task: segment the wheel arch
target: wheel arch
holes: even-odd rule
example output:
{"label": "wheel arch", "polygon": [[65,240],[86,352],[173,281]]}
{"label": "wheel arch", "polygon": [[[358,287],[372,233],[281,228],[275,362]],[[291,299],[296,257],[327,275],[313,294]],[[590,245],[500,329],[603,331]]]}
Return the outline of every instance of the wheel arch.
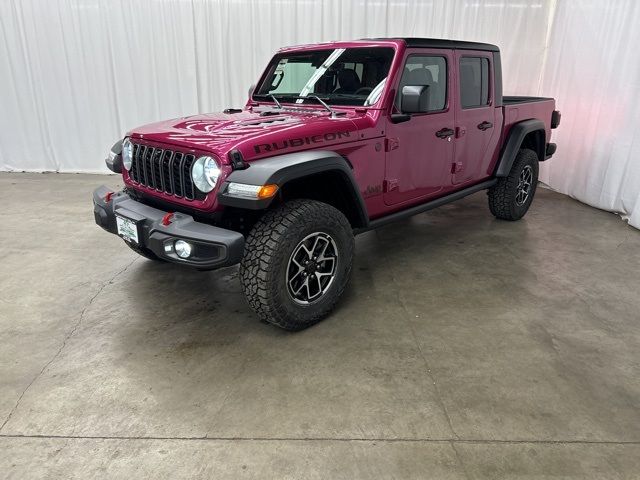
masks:
{"label": "wheel arch", "polygon": [[495,174],[496,177],[505,177],[509,174],[519,150],[522,148],[527,148],[533,150],[538,157],[539,161],[545,161],[545,154],[546,136],[544,123],[540,120],[536,119],[530,119],[519,122],[512,127],[509,132],[508,137],[502,150]]}
{"label": "wheel arch", "polygon": [[[340,210],[348,219],[353,228],[365,228],[368,224],[368,217],[366,207],[354,176],[352,166],[346,158],[332,151],[317,150],[280,155],[251,162],[249,168],[232,172],[222,186],[218,195],[218,201],[222,205],[253,210],[267,209],[277,201],[285,201],[297,198],[306,198],[325,202]],[[233,182],[254,185],[276,184],[279,188],[278,195],[272,198],[261,200],[234,197],[227,194],[228,184]]]}

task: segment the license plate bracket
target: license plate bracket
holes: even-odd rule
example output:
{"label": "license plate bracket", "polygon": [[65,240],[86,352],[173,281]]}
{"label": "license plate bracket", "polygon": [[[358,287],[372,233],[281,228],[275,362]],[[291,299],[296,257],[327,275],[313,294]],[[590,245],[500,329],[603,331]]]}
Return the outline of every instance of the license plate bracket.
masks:
{"label": "license plate bracket", "polygon": [[128,218],[116,214],[116,219],[118,235],[122,237],[125,240],[139,245],[139,235],[138,226],[137,222]]}

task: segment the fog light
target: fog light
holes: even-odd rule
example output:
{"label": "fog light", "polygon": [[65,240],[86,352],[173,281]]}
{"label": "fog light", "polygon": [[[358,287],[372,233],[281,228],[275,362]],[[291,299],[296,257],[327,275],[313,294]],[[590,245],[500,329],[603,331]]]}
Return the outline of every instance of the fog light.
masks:
{"label": "fog light", "polygon": [[177,240],[174,245],[175,250],[177,255],[181,258],[187,259],[191,255],[192,249],[192,245],[184,240]]}

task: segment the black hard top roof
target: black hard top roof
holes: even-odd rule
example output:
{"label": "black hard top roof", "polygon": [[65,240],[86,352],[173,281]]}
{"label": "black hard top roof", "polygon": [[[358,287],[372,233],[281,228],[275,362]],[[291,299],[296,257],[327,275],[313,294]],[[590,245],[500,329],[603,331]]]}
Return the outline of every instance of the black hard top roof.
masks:
{"label": "black hard top roof", "polygon": [[430,48],[453,49],[457,49],[478,50],[499,52],[500,51],[498,46],[491,44],[465,41],[442,39],[423,38],[403,37],[394,37],[392,38],[377,38],[372,40],[402,40],[406,43],[408,47],[417,48]]}

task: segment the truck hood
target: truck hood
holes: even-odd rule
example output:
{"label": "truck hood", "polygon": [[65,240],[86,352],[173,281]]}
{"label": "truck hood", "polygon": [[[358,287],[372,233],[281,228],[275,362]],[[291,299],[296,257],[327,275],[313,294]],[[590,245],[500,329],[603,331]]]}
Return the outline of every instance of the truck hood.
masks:
{"label": "truck hood", "polygon": [[154,123],[133,130],[128,134],[134,138],[138,138],[155,143],[170,144],[190,150],[211,152],[217,155],[223,163],[227,163],[227,153],[232,150],[239,150],[247,161],[276,154],[285,153],[313,148],[324,148],[328,146],[358,140],[356,120],[365,114],[351,110],[342,115],[332,118],[328,112],[305,108],[286,109],[281,110],[273,108],[256,108],[233,114],[218,113],[198,115]]}

